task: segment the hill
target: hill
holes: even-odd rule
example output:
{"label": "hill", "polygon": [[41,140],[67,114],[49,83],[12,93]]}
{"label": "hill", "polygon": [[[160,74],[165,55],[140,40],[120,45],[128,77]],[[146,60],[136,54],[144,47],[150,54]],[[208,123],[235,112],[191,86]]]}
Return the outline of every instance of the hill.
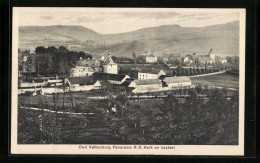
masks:
{"label": "hill", "polygon": [[156,27],[146,28],[126,33],[110,34],[100,34],[90,29],[80,26],[65,26],[61,25],[55,26],[21,26],[19,29],[19,48],[26,49],[33,49],[37,46],[58,46],[62,45],[66,46],[71,50],[81,50],[99,55],[104,53],[109,50],[115,55],[120,56],[131,56],[133,52],[137,53],[139,55],[144,54],[146,50],[149,52],[153,51],[155,55],[159,56],[165,53],[175,52],[185,54],[193,52],[197,52],[206,53],[212,47],[216,53],[222,55],[238,55],[239,49],[239,21],[225,24],[203,27],[182,27],[178,25],[165,25]]}

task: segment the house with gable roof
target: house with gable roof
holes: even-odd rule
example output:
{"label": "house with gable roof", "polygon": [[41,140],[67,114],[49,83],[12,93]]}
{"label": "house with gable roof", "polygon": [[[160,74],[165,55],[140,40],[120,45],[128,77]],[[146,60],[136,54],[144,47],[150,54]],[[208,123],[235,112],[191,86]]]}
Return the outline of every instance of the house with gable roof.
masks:
{"label": "house with gable roof", "polygon": [[70,75],[71,77],[84,76],[90,76],[95,72],[101,71],[102,70],[100,66],[101,66],[99,61],[98,60],[84,59],[81,58],[77,63],[75,67],[73,69],[72,67],[70,71]]}
{"label": "house with gable roof", "polygon": [[94,89],[101,89],[101,85],[100,81],[92,79],[94,78],[90,76],[80,76],[78,77],[69,77],[67,81],[68,85],[69,85],[70,91],[86,91]]}
{"label": "house with gable roof", "polygon": [[125,80],[131,78],[127,75],[123,74],[112,74],[99,72],[95,72],[94,74],[93,72],[93,76],[92,74],[94,80],[105,81],[106,81],[111,84],[118,84],[118,85],[122,84]]}
{"label": "house with gable roof", "polygon": [[140,80],[139,79],[135,80],[129,81],[128,87],[133,89],[132,91],[133,93],[142,92],[146,92],[160,90],[158,89],[162,88],[162,82],[158,79],[148,79]]}
{"label": "house with gable roof", "polygon": [[166,74],[163,70],[159,69],[149,68],[151,69],[147,68],[145,68],[138,71],[138,79],[142,80],[147,79],[157,79],[162,75],[166,75]]}
{"label": "house with gable roof", "polygon": [[177,77],[165,77],[162,81],[164,86],[166,86],[172,88],[190,87],[192,84],[192,83],[189,77],[185,76],[179,76]]}
{"label": "house with gable roof", "polygon": [[149,54],[151,55],[146,56],[145,61],[148,63],[153,63],[157,62],[157,56],[156,58],[153,54]]}

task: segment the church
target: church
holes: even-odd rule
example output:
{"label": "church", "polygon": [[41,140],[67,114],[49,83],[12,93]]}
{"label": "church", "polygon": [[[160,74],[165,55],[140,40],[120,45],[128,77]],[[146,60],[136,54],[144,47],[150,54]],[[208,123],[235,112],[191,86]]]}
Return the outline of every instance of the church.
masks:
{"label": "church", "polygon": [[196,55],[194,52],[193,57],[193,63],[195,64],[199,64],[199,63],[203,65],[207,64],[211,64],[215,63],[215,54],[214,54],[212,49],[211,48],[208,54],[209,55]]}

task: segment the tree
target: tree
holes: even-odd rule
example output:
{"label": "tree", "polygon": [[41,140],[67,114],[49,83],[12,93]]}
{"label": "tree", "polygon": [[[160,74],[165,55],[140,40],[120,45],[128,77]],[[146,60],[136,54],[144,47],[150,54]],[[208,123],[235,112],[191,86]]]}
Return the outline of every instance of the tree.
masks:
{"label": "tree", "polygon": [[137,63],[141,64],[145,63],[145,61],[144,57],[140,56],[137,58]]}
{"label": "tree", "polygon": [[142,116],[140,120],[140,126],[142,129],[142,134],[144,135],[145,134],[145,130],[150,124],[150,122],[149,122],[147,117],[146,116]]}
{"label": "tree", "polygon": [[46,50],[46,48],[42,46],[38,46],[37,48],[36,46],[35,53],[38,54],[42,54],[46,53],[47,48]]}
{"label": "tree", "polygon": [[189,69],[185,69],[185,72],[187,76],[190,76],[190,72]]}
{"label": "tree", "polygon": [[134,63],[136,63],[136,53],[134,52],[133,51],[132,56],[134,60]]}
{"label": "tree", "polygon": [[190,66],[189,72],[190,70],[190,74],[191,76],[194,75],[194,72],[192,68]]}
{"label": "tree", "polygon": [[201,84],[197,84],[195,88],[195,89],[198,94],[199,96],[202,90],[202,85]]}
{"label": "tree", "polygon": [[124,124],[119,127],[119,131],[118,132],[120,136],[121,136],[123,141],[125,140],[125,136],[129,133],[129,127],[125,124]]}
{"label": "tree", "polygon": [[131,119],[129,120],[134,121],[134,125],[136,129],[137,126],[137,123],[139,120],[141,116],[141,112],[139,111],[135,111],[133,112],[128,115],[128,119]]}
{"label": "tree", "polygon": [[27,61],[25,62],[26,70],[26,71],[30,73],[30,78],[31,76],[32,71],[34,71],[35,67],[34,68],[35,64],[35,60],[34,56],[30,55],[27,57]]}
{"label": "tree", "polygon": [[164,104],[162,108],[161,109],[162,112],[167,113],[167,112],[175,110],[179,108],[179,102],[174,95],[175,94],[170,93],[172,94],[167,95],[169,96],[164,99]]}

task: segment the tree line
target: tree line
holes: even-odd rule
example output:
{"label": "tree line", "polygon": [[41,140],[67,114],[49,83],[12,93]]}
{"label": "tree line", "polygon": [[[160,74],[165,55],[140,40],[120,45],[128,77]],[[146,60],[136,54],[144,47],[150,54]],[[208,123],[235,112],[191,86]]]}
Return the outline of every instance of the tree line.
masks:
{"label": "tree line", "polygon": [[[28,61],[23,61],[23,59],[19,57],[19,66],[21,70],[23,64],[27,65],[29,73],[31,71],[31,67],[34,67],[35,72],[39,75],[69,75],[70,71],[71,68],[75,66],[77,62],[80,58],[87,59],[92,59],[92,55],[86,53],[81,51],[80,52],[72,51],[68,50],[67,48],[63,46],[59,46],[58,48],[51,46],[46,48],[42,46],[38,46],[35,50],[35,54],[33,55],[28,55],[27,60]],[[19,56],[23,56],[25,55],[21,55]]]}

